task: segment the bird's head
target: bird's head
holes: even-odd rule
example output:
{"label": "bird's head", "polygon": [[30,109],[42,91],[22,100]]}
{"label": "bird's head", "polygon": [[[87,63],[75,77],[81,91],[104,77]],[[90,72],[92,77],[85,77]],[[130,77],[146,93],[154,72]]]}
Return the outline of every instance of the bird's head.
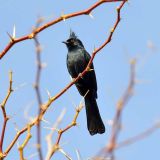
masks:
{"label": "bird's head", "polygon": [[73,31],[70,31],[70,35],[68,40],[67,41],[63,41],[64,45],[65,43],[68,49],[69,50],[73,50],[79,48],[84,48],[83,44],[82,43],[77,37]]}

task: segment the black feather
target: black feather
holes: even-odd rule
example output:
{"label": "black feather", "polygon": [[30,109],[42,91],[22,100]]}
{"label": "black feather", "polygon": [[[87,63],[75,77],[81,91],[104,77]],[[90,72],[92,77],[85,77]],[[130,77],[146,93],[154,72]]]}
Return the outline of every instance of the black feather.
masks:
{"label": "black feather", "polygon": [[[92,70],[88,72],[81,78],[75,84],[81,96],[85,96],[85,101],[87,120],[87,126],[90,134],[93,135],[98,133],[101,134],[105,132],[105,127],[101,118],[97,104],[96,100],[97,96],[97,84],[96,77],[94,69],[93,62],[90,67],[91,69]],[[91,58],[89,54],[85,49],[82,42],[79,40],[73,31],[70,32],[70,36],[69,39],[64,43],[66,44],[68,49],[67,60],[67,67],[69,72],[72,77],[72,78],[76,78],[79,74],[83,72],[83,71],[86,67],[87,66],[90,59]],[[86,95],[87,91],[89,93]]]}
{"label": "black feather", "polygon": [[77,37],[75,33],[71,30],[70,31],[70,35],[69,39],[73,39],[71,38],[76,39],[77,39]]}

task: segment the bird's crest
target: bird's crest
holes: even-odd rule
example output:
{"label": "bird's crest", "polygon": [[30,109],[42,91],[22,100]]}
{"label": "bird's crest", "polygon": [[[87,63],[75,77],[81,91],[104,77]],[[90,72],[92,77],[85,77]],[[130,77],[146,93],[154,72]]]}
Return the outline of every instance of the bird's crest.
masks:
{"label": "bird's crest", "polygon": [[69,39],[74,38],[72,39],[77,39],[77,37],[75,33],[71,30],[70,31],[70,35]]}

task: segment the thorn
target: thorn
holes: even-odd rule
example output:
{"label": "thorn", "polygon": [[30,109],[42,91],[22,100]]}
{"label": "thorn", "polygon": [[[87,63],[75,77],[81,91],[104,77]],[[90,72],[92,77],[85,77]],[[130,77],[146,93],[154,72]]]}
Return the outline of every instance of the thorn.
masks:
{"label": "thorn", "polygon": [[64,22],[66,20],[65,16],[61,16]]}
{"label": "thorn", "polygon": [[18,135],[19,130],[20,131],[15,121],[14,123],[14,128]]}
{"label": "thorn", "polygon": [[74,81],[72,77],[70,75],[70,80],[73,81]]}
{"label": "thorn", "polygon": [[20,144],[18,140],[17,142],[16,145],[17,143],[17,148],[21,147],[20,146]]}
{"label": "thorn", "polygon": [[32,159],[34,157],[38,156],[38,155],[37,151],[36,153],[34,153],[27,157],[27,159]]}
{"label": "thorn", "polygon": [[93,19],[94,19],[94,15],[93,17],[92,13],[89,13],[90,18]]}
{"label": "thorn", "polygon": [[72,158],[61,148],[58,149],[68,160],[72,160]]}
{"label": "thorn", "polygon": [[16,37],[16,28],[15,23],[13,27],[13,31],[12,38],[15,39]]}
{"label": "thorn", "polygon": [[111,28],[111,31],[109,32],[113,33],[114,32],[114,28]]}
{"label": "thorn", "polygon": [[90,66],[89,66],[86,68],[88,72],[89,70],[90,72]]}
{"label": "thorn", "polygon": [[64,22],[66,20],[66,16],[62,11],[61,17],[63,20]]}
{"label": "thorn", "polygon": [[94,47],[93,52],[97,51],[96,50],[95,44]]}
{"label": "thorn", "polygon": [[14,42],[15,40],[7,31],[7,35],[9,36],[11,42]]}
{"label": "thorn", "polygon": [[43,118],[42,117],[42,121],[48,124],[52,124],[51,123]]}
{"label": "thorn", "polygon": [[93,71],[95,69],[89,69],[89,71]]}
{"label": "thorn", "polygon": [[[78,76],[81,76],[79,77],[83,79],[83,77],[82,72],[81,74],[80,72]],[[87,69],[88,71],[89,66]]]}
{"label": "thorn", "polygon": [[45,18],[41,16],[39,18],[38,16],[37,23],[38,24],[40,24],[44,22]]}
{"label": "thorn", "polygon": [[151,80],[145,80],[139,79],[135,79],[135,83],[138,84],[150,84],[151,82]]}
{"label": "thorn", "polygon": [[77,128],[81,126],[80,125],[79,123],[76,123],[76,126]]}
{"label": "thorn", "polygon": [[31,119],[33,119],[33,117],[31,118],[29,115],[29,112],[34,103],[35,102],[32,102],[26,106],[24,110],[24,118],[29,121],[31,121]]}
{"label": "thorn", "polygon": [[59,132],[59,129],[58,129],[54,127],[44,127],[42,128],[50,130],[54,130],[58,132]]}
{"label": "thorn", "polygon": [[49,99],[51,99],[51,95],[48,89],[46,89],[47,94]]}
{"label": "thorn", "polygon": [[76,153],[77,157],[78,160],[82,160],[82,157],[78,149],[76,149]]}

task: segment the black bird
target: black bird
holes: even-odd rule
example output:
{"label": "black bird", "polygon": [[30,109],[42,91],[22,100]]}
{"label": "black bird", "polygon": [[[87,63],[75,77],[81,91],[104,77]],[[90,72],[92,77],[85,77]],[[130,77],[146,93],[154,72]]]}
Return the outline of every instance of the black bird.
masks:
{"label": "black bird", "polygon": [[[80,95],[84,97],[86,110],[87,120],[87,126],[89,131],[91,135],[97,134],[97,133],[101,134],[105,132],[105,127],[101,118],[97,104],[96,100],[97,96],[97,86],[96,77],[93,64],[91,64],[90,68],[91,70],[89,71],[75,83],[76,86],[80,94]],[[79,74],[83,72],[83,71],[86,67],[91,57],[87,51],[85,49],[83,44],[77,37],[74,32],[73,33],[71,30],[69,39],[62,43],[65,43],[68,49],[67,60],[67,65],[68,71],[70,74],[72,78],[76,78]]]}

